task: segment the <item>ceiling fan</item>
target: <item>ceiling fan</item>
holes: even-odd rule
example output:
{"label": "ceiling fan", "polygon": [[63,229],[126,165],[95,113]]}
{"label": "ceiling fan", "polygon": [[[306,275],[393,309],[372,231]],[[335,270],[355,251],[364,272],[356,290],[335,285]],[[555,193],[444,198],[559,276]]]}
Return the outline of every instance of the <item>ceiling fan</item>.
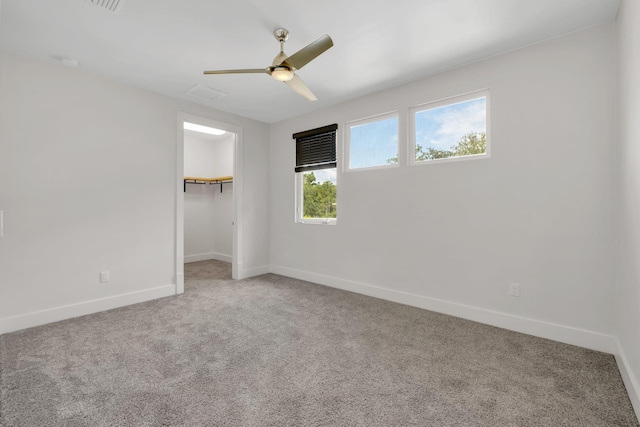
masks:
{"label": "ceiling fan", "polygon": [[204,74],[227,74],[250,73],[265,73],[270,75],[276,80],[283,82],[298,94],[310,101],[318,100],[315,96],[302,80],[295,72],[333,46],[333,40],[327,35],[325,35],[290,56],[284,53],[283,48],[284,42],[288,39],[289,33],[286,29],[279,28],[273,31],[275,38],[280,42],[280,52],[275,58],[270,66],[263,69],[244,69],[204,71]]}

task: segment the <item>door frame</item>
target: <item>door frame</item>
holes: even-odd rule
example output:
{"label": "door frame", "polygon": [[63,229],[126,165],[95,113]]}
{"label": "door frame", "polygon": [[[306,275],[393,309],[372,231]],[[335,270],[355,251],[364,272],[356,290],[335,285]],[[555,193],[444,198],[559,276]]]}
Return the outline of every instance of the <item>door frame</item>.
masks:
{"label": "door frame", "polygon": [[184,293],[184,178],[184,121],[204,126],[220,129],[235,134],[233,156],[233,213],[232,246],[232,278],[236,280],[239,276],[239,267],[242,263],[242,170],[242,155],[243,127],[205,117],[195,115],[183,112],[178,112],[177,123],[176,177],[175,182],[176,186],[175,191],[176,196],[175,203],[175,266],[176,294]]}

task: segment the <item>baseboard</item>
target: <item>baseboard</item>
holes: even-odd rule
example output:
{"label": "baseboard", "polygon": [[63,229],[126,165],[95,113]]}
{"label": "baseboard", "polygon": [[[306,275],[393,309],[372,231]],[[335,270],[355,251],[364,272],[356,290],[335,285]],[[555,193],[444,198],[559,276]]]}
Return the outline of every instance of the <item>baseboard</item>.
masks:
{"label": "baseboard", "polygon": [[640,383],[631,367],[619,340],[616,338],[617,349],[615,356],[618,367],[637,418],[640,419]]}
{"label": "baseboard", "polygon": [[232,256],[213,252],[209,253],[206,253],[190,255],[184,255],[184,263],[188,263],[209,260],[217,260],[232,263]]}
{"label": "baseboard", "polygon": [[518,332],[582,347],[612,354],[616,352],[615,338],[609,335],[559,324],[532,319],[444,300],[424,296],[333,277],[289,268],[275,265],[271,265],[270,271],[274,273],[378,298],[454,316]]}
{"label": "baseboard", "polygon": [[270,265],[264,265],[256,267],[248,268],[244,269],[240,263],[238,269],[239,273],[237,278],[238,280],[256,276],[269,273],[271,272]]}
{"label": "baseboard", "polygon": [[58,321],[94,313],[164,297],[171,296],[176,294],[176,286],[172,284],[154,288],[79,303],[58,307],[17,316],[0,319],[0,334],[3,334]]}

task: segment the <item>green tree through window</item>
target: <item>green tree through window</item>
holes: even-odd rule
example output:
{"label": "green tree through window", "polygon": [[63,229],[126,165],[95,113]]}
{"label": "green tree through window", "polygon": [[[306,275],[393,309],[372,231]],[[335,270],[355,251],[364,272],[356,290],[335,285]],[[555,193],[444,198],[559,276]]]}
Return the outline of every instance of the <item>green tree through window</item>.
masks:
{"label": "green tree through window", "polygon": [[[486,153],[486,132],[471,132],[462,136],[460,140],[452,147],[448,150],[440,150],[429,146],[426,150],[421,144],[416,144],[415,153],[415,161],[422,161],[456,157]],[[397,156],[387,160],[387,163],[394,164],[398,162]]]}
{"label": "green tree through window", "polygon": [[308,172],[303,174],[303,218],[336,218],[336,185],[332,182],[328,180],[322,183],[318,182],[313,172]]}

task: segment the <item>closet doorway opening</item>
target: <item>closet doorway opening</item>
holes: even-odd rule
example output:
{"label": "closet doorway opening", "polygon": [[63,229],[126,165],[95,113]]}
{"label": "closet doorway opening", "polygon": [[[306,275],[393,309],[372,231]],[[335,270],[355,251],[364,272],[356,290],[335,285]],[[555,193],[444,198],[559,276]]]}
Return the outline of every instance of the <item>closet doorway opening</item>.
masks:
{"label": "closet doorway opening", "polygon": [[242,129],[234,125],[188,114],[180,113],[178,119],[178,128],[176,212],[176,294],[184,293],[184,263],[214,259],[231,263],[233,279],[238,279],[241,254],[239,239],[242,222],[240,216],[241,169],[239,152],[241,154]]}

